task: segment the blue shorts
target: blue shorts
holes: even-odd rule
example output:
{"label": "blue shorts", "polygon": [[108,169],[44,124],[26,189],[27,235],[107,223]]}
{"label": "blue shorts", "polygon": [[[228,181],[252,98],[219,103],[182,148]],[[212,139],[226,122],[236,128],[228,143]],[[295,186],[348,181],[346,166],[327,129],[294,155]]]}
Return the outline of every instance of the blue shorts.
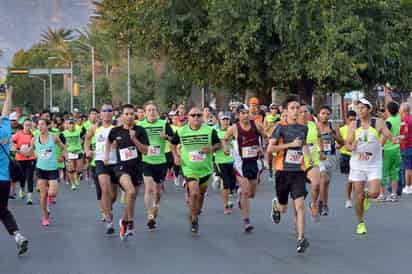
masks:
{"label": "blue shorts", "polygon": [[411,170],[412,168],[412,148],[408,148],[406,149],[401,151],[402,161],[403,166],[405,170]]}

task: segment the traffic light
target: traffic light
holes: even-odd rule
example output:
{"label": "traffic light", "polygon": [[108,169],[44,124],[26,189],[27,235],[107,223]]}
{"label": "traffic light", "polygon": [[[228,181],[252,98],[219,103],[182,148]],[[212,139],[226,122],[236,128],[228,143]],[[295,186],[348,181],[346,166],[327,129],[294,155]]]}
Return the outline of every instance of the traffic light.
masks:
{"label": "traffic light", "polygon": [[73,95],[74,97],[78,97],[79,95],[79,86],[78,82],[74,82],[73,91]]}

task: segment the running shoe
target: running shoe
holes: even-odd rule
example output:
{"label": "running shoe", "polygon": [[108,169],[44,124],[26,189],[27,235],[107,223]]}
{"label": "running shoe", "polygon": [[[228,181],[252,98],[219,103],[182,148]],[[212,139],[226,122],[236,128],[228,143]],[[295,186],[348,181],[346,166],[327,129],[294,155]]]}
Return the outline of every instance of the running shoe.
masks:
{"label": "running shoe", "polygon": [[109,234],[110,235],[114,233],[115,231],[114,227],[112,222],[108,222],[107,224],[106,222],[106,234]]}
{"label": "running shoe", "polygon": [[233,209],[234,205],[233,200],[233,196],[231,193],[229,196],[228,207],[232,209]]}
{"label": "running shoe", "polygon": [[384,194],[379,194],[379,195],[376,200],[378,202],[385,202],[386,199]]}
{"label": "running shoe", "polygon": [[346,209],[351,208],[352,208],[352,201],[351,200],[347,200],[345,203],[345,208],[348,208]]}
{"label": "running shoe", "polygon": [[305,251],[309,246],[310,245],[307,239],[305,238],[303,238],[297,241],[297,252],[300,253],[304,253]]}
{"label": "running shoe", "polygon": [[16,194],[15,193],[11,193],[9,196],[9,199],[16,199]]}
{"label": "running shoe", "polygon": [[191,231],[193,234],[197,234],[199,230],[199,225],[197,217],[196,219],[191,222]]}
{"label": "running shoe", "polygon": [[365,235],[367,232],[366,226],[364,222],[362,222],[357,225],[357,229],[356,233],[359,235]]}
{"label": "running shoe", "polygon": [[122,241],[127,239],[127,235],[126,233],[127,229],[127,225],[126,222],[123,221],[123,219],[120,219],[119,222],[120,229],[119,234],[120,238]]}
{"label": "running shoe", "polygon": [[21,188],[19,191],[19,197],[20,199],[24,199],[26,194],[25,193]]}
{"label": "running shoe", "polygon": [[147,225],[150,231],[151,230],[157,229],[156,228],[156,222],[155,218],[153,214],[149,214],[147,220]]}
{"label": "running shoe", "polygon": [[224,215],[228,215],[232,213],[232,209],[228,206],[224,208]]}
{"label": "running shoe", "polygon": [[171,181],[173,179],[171,170],[169,169],[167,170],[167,174],[165,180],[166,181]]}
{"label": "running shoe", "polygon": [[26,204],[28,205],[32,205],[33,203],[32,197],[31,193],[28,193],[27,198]]}
{"label": "running shoe", "polygon": [[272,208],[271,215],[272,219],[275,224],[279,224],[281,219],[281,215],[278,209],[278,201],[276,197],[272,200]]}
{"label": "running shoe", "polygon": [[391,202],[396,202],[398,201],[398,197],[396,193],[392,193],[390,196],[389,195],[387,200]]}
{"label": "running shoe", "polygon": [[105,222],[106,220],[106,219],[105,215],[102,211],[101,214],[100,218],[101,222]]}
{"label": "running shoe", "polygon": [[130,221],[127,225],[126,233],[126,237],[133,236],[135,235],[135,231],[134,222],[132,221]]}
{"label": "running shoe", "polygon": [[324,202],[320,201],[319,200],[318,205],[319,216],[322,216],[323,212],[323,207],[324,209],[323,204],[323,203]]}
{"label": "running shoe", "polygon": [[324,205],[321,211],[322,211],[322,215],[320,216],[328,216],[329,212],[328,206],[326,205]]}
{"label": "running shoe", "polygon": [[252,232],[254,228],[253,225],[252,225],[248,222],[249,223],[245,223],[244,226],[244,233],[250,233]]}
{"label": "running shoe", "polygon": [[364,212],[367,212],[369,210],[370,206],[370,201],[368,197],[366,196],[363,203],[364,203]]}
{"label": "running shoe", "polygon": [[72,184],[71,186],[71,190],[74,191],[78,190],[77,189],[76,184]]}
{"label": "running shoe", "polygon": [[19,233],[15,236],[15,239],[17,247],[17,253],[19,256],[22,255],[27,252],[28,248],[28,241],[24,236]]}
{"label": "running shoe", "polygon": [[50,225],[49,218],[43,218],[42,223],[43,226],[49,226]]}

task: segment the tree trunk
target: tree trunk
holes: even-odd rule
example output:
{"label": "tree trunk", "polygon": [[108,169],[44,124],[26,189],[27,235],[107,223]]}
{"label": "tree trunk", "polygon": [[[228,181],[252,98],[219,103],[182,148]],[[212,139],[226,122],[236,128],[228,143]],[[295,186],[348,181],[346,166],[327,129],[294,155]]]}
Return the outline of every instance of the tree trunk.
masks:
{"label": "tree trunk", "polygon": [[297,81],[297,87],[298,95],[301,101],[306,103],[307,104],[311,105],[312,103],[312,97],[314,90],[315,86],[315,82],[312,80],[304,79],[302,79]]}

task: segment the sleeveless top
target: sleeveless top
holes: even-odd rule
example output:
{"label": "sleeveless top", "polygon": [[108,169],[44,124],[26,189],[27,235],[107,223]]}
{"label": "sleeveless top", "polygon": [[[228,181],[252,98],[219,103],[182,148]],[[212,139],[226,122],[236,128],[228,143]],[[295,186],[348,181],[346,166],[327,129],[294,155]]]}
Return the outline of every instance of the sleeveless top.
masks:
{"label": "sleeveless top", "polygon": [[251,128],[247,131],[242,128],[239,121],[236,125],[238,132],[237,145],[239,154],[242,160],[246,159],[247,160],[258,160],[258,151],[260,144],[260,134],[257,129],[255,122],[251,119],[250,124]]}
{"label": "sleeveless top", "polygon": [[46,144],[42,144],[40,140],[40,136],[36,138],[35,145],[35,152],[37,159],[36,164],[36,168],[47,171],[53,171],[58,169],[57,163],[56,150],[56,145],[53,140],[52,136],[49,133],[48,137],[48,141]]}
{"label": "sleeveless top", "polygon": [[375,127],[376,127],[376,119],[372,117],[369,128],[365,129],[361,127],[360,120],[357,120],[356,128],[355,133],[355,140],[357,144],[356,150],[352,152],[352,156],[350,162],[350,168],[357,170],[367,170],[371,168],[382,168],[382,146],[380,142],[380,137],[378,132]]}
{"label": "sleeveless top", "polygon": [[[96,128],[94,136],[95,136],[96,141],[95,160],[98,161],[104,161],[105,157],[105,148],[107,139],[110,132],[113,127],[113,126],[106,128],[102,126]],[[109,158],[109,164],[116,164],[117,162],[117,157],[116,150],[111,149],[110,151]]]}

